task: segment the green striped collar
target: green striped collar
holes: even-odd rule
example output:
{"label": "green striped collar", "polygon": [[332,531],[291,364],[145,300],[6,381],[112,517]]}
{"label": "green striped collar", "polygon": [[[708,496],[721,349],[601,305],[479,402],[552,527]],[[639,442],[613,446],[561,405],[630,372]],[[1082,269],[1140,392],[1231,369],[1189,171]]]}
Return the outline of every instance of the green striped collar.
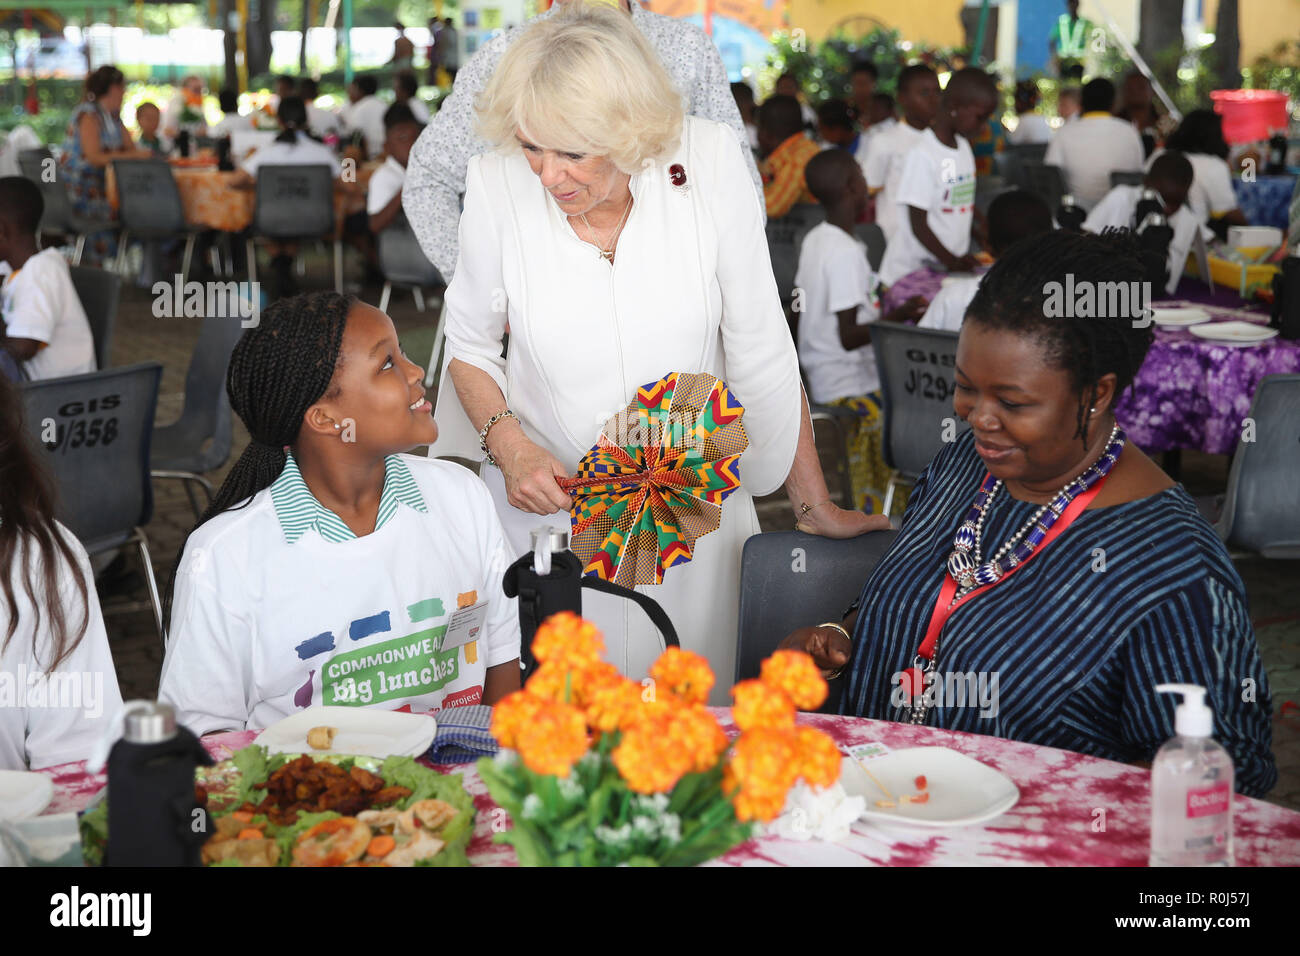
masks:
{"label": "green striped collar", "polygon": [[[325,541],[336,543],[352,540],[357,537],[341,518],[320,503],[312,494],[302,477],[292,453],[287,453],[285,469],[270,487],[273,505],[287,543],[292,544],[313,528]],[[427,513],[426,503],[408,467],[399,455],[390,455],[385,460],[385,476],[375,528],[377,532],[396,512],[399,504],[404,504],[421,513]]]}

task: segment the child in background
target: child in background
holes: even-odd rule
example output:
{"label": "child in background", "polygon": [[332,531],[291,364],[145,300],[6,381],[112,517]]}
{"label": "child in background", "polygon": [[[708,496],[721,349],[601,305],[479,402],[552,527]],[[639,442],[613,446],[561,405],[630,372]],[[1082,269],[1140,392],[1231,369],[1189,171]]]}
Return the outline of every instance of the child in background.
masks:
{"label": "child in background", "polygon": [[777,95],[767,100],[758,110],[758,134],[761,153],[764,157],[759,166],[762,176],[766,211],[769,220],[785,216],[795,204],[815,202],[805,183],[804,170],[809,160],[819,152],[819,146],[804,133],[800,104],[792,96]]}
{"label": "child in background", "polygon": [[1041,98],[1036,81],[1025,80],[1017,83],[1015,90],[1015,108],[1018,118],[1017,127],[1008,134],[1008,142],[1013,145],[1020,145],[1046,143],[1051,140],[1052,132],[1046,118],[1035,111]]}
{"label": "child in background", "polygon": [[815,110],[807,103],[801,86],[796,76],[792,72],[787,72],[779,77],[774,85],[773,96],[788,96],[796,100],[799,105],[804,129],[811,134],[816,131],[817,119]]}
{"label": "child in background", "polygon": [[864,171],[870,193],[876,199],[876,220],[888,241],[893,239],[900,215],[895,199],[902,172],[902,158],[919,140],[934,118],[939,106],[940,90],[936,74],[928,66],[917,64],[905,68],[900,74],[898,85],[898,99],[904,113],[904,122],[898,123],[869,140]]}
{"label": "child in background", "polygon": [[[1041,198],[1027,191],[1013,191],[1001,194],[992,201],[987,214],[990,252],[995,259],[1001,256],[1015,243],[1023,239],[1052,232],[1054,228],[1052,212]],[[981,276],[951,276],[944,279],[942,288],[935,296],[918,325],[922,327],[959,332],[966,311],[978,288]]]}
{"label": "child in background", "polygon": [[218,95],[219,104],[223,114],[223,118],[211,128],[211,136],[215,138],[229,137],[234,131],[245,131],[254,129],[251,118],[240,114],[238,110],[238,95],[233,89],[222,89]]}
{"label": "child in background", "polygon": [[880,280],[888,286],[932,260],[950,271],[971,271],[977,262],[969,253],[975,194],[975,162],[967,137],[975,134],[989,119],[996,104],[994,83],[987,73],[971,67],[954,72],[945,90],[941,106],[929,129],[922,133],[920,141],[906,154],[895,200],[899,204],[900,223],[887,247],[880,268]]}
{"label": "child in background", "polygon": [[831,99],[822,104],[817,108],[818,124],[818,140],[821,148],[843,148],[858,159],[864,136],[857,130],[847,103]]}
{"label": "child in background", "polygon": [[1156,190],[1164,202],[1166,219],[1174,233],[1169,245],[1168,276],[1165,292],[1171,296],[1181,278],[1189,251],[1201,223],[1186,203],[1194,176],[1192,165],[1182,153],[1167,151],[1156,157],[1144,178],[1143,186],[1120,185],[1113,188],[1092,210],[1082,226],[1086,232],[1100,233],[1109,228],[1135,229],[1142,225],[1133,221],[1143,189],[1148,187]]}
{"label": "child in background", "polygon": [[[860,165],[844,150],[832,149],[818,154],[808,163],[806,175],[810,190],[826,210],[827,220],[811,229],[802,242],[795,282],[797,302],[801,303],[798,331],[798,350],[813,402],[847,407],[859,416],[848,442],[851,475],[855,505],[878,514],[890,472],[882,459],[880,386],[869,324],[880,318],[877,282],[869,265],[864,244],[854,236],[854,225],[866,211],[869,199]],[[914,297],[882,318],[894,322],[915,320],[925,308],[924,299]]]}
{"label": "child in background", "polygon": [[1058,90],[1058,113],[1063,125],[1077,119],[1081,112],[1081,90],[1077,87],[1068,87]]}
{"label": "child in background", "polygon": [[162,117],[159,107],[151,101],[145,101],[136,106],[136,121],[138,130],[137,141],[139,146],[150,150],[155,157],[166,157],[171,151],[172,145],[159,131]]}
{"label": "child in background", "polygon": [[72,282],[68,264],[56,247],[40,251],[35,234],[45,207],[38,186],[23,177],[0,177],[0,261],[8,262],[12,270],[0,288],[0,321],[3,325],[0,347],[19,363],[26,378],[32,380],[71,376],[96,370],[93,336],[83,307]]}
{"label": "child in background", "polygon": [[419,124],[428,124],[430,116],[427,105],[418,97],[418,81],[414,73],[408,70],[395,74],[394,81],[395,104],[401,104],[407,106]]}
{"label": "child in background", "polygon": [[367,200],[368,228],[372,233],[377,234],[392,225],[401,213],[401,197],[410,150],[424,128],[404,104],[394,104],[386,113],[384,118],[386,133],[384,146],[386,157],[383,165],[373,174],[368,183]]}
{"label": "child in background", "polygon": [[751,150],[757,155],[759,148],[757,134],[756,112],[757,108],[753,89],[747,83],[741,82],[734,82],[729,85],[747,134],[747,141]]}

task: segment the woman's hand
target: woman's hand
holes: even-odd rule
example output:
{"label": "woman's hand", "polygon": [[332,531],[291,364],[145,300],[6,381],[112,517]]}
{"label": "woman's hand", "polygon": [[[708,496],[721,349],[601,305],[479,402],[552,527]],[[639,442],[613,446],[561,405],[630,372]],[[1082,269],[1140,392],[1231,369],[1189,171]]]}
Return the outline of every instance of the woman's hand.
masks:
{"label": "woman's hand", "polygon": [[810,534],[839,539],[852,538],[871,531],[889,530],[891,526],[888,516],[877,514],[869,515],[859,511],[850,511],[840,508],[832,503],[826,503],[809,511],[796,522],[796,529]]}
{"label": "woman's hand", "polygon": [[852,651],[850,642],[837,630],[827,627],[804,627],[793,632],[782,641],[779,649],[801,651],[810,655],[817,667],[821,669],[824,677],[836,670],[848,664]]}
{"label": "woman's hand", "polygon": [[[569,477],[566,467],[549,452],[531,441],[517,427],[515,432],[493,443],[493,457],[501,468],[506,486],[508,503],[521,510],[541,515],[549,515],[561,510],[568,510],[571,504],[570,496],[556,484],[555,477]],[[498,429],[506,422],[501,422],[494,430]]]}

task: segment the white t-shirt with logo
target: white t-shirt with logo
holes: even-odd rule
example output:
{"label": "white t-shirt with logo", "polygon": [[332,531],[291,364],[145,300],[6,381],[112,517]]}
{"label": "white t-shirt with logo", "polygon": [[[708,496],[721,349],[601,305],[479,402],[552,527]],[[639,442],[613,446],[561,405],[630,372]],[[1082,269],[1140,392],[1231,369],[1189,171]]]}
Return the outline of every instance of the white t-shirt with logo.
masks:
{"label": "white t-shirt with logo", "polygon": [[96,371],[93,337],[86,314],[73,284],[67,262],[57,249],[47,249],[30,257],[18,271],[10,273],[0,290],[0,314],[8,337],[30,339],[46,343],[32,358],[23,363],[25,374],[32,380],[69,376]]}
{"label": "white t-shirt with logo", "polygon": [[850,351],[843,347],[839,333],[838,311],[857,309],[857,324],[874,322],[879,316],[875,287],[878,283],[870,268],[864,243],[830,223],[824,222],[814,227],[803,239],[794,285],[802,294],[802,309],[798,326],[798,352],[814,402],[825,403],[840,398],[863,396],[879,390],[880,382],[873,349],[870,344]]}
{"label": "white t-shirt with logo", "polygon": [[[455,463],[402,455],[426,503],[427,514],[400,503],[394,515],[371,535],[332,543],[312,529],[288,544],[268,487],[254,496],[246,507],[221,514],[198,528],[188,541],[177,575],[171,635],[162,670],[160,697],[176,706],[178,721],[198,735],[225,729],[262,728],[312,705],[368,706],[433,714],[444,708],[482,703],[486,670],[520,657],[518,602],[503,595],[502,578],[513,558],[507,553],[502,527],[488,490],[473,473]],[[488,608],[475,640],[443,650],[458,600],[471,593]]]}
{"label": "white t-shirt with logo", "polygon": [[899,122],[866,141],[866,157],[863,163],[864,175],[870,188],[882,190],[876,195],[876,220],[888,241],[893,237],[899,218],[899,211],[895,202],[898,186],[902,173],[902,161],[907,152],[919,142],[923,131],[915,128],[906,122]]}
{"label": "white t-shirt with logo", "polygon": [[1071,194],[1082,209],[1090,210],[1111,190],[1110,173],[1117,171],[1139,172],[1143,169],[1145,154],[1140,135],[1130,122],[1109,115],[1085,114],[1076,121],[1063,126],[1052,139],[1045,154],[1044,164],[1057,166],[1061,169],[1067,194]]}
{"label": "white t-shirt with logo", "polygon": [[942,286],[928,306],[927,310],[918,323],[919,327],[959,332],[967,309],[977,291],[982,276],[955,275],[944,278]]}
{"label": "white t-shirt with logo", "polygon": [[880,268],[880,281],[888,286],[935,257],[913,234],[907,207],[911,206],[927,210],[927,224],[941,244],[955,256],[965,255],[969,250],[976,188],[974,156],[965,137],[956,136],[956,148],[950,148],[939,141],[932,130],[927,129],[903,159],[896,199],[899,217],[895,235],[889,240]]}
{"label": "white t-shirt with logo", "polygon": [[[1100,233],[1108,227],[1134,228],[1133,218],[1144,187],[1122,185],[1114,188],[1097,204],[1085,221],[1083,227],[1087,232]],[[1187,258],[1201,222],[1185,203],[1168,221],[1174,232],[1169,249],[1169,269],[1170,277],[1165,290],[1169,295],[1173,293],[1183,273]]]}

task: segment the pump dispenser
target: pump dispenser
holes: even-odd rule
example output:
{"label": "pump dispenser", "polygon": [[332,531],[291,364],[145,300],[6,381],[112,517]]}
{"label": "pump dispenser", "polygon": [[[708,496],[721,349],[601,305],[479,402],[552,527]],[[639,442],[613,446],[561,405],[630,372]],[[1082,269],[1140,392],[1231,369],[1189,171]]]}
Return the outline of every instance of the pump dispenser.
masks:
{"label": "pump dispenser", "polygon": [[1175,735],[1160,748],[1152,765],[1151,866],[1231,866],[1233,861],[1232,835],[1233,763],[1226,751],[1212,739],[1213,713],[1205,702],[1206,688],[1188,684],[1161,684],[1155,688],[1158,693],[1178,693],[1184,697],[1175,710]]}

